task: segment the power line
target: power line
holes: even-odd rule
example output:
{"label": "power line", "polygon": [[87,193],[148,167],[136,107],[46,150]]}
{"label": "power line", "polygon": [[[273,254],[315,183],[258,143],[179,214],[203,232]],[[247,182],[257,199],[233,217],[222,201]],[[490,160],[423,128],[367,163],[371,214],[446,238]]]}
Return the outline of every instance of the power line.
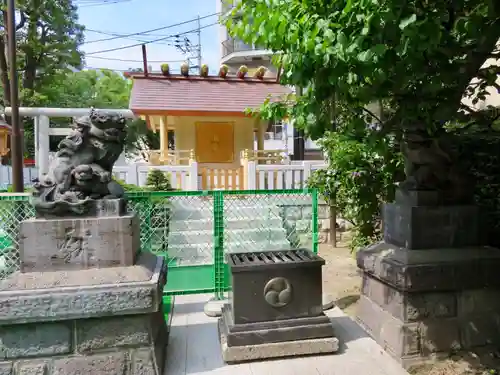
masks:
{"label": "power line", "polygon": [[[117,34],[113,37],[100,39],[83,43],[86,44],[94,43],[98,42],[107,41],[124,38],[125,37],[139,36],[139,35],[143,36],[149,33],[168,29],[186,24],[218,15],[220,13],[214,13],[209,15],[197,18],[192,19],[178,23],[153,29],[143,31],[129,34]],[[176,35],[172,36],[169,36],[165,38],[175,37]]]}
{"label": "power line", "polygon": [[79,10],[80,9],[97,7],[104,5],[109,5],[116,4],[127,3],[131,1],[132,0],[115,0],[113,1],[95,2],[83,3],[86,5],[78,5],[78,3],[76,4]]}
{"label": "power line", "polygon": [[[142,60],[124,59],[115,58],[111,58],[96,56],[88,56],[88,58],[113,61],[126,62],[136,62],[140,63],[144,62]],[[186,60],[161,61],[163,60],[148,60],[148,63],[181,63],[185,61]]]}
{"label": "power line", "polygon": [[[143,42],[143,43],[149,40],[127,37],[126,34],[121,34],[102,32],[103,31],[90,30],[86,29],[86,31],[89,31],[105,35],[112,36],[120,37],[124,39],[135,40],[133,41]],[[109,39],[107,38],[103,38],[101,39],[94,40],[87,42],[83,44],[88,44],[105,41]],[[143,36],[152,37],[156,36],[158,37],[162,37],[166,35],[156,35],[148,34],[150,35],[145,35]],[[165,42],[166,43],[161,43],[159,44],[171,45],[173,44],[169,43]]]}
{"label": "power line", "polygon": [[130,69],[128,70],[119,69],[109,68],[98,68],[90,67],[86,67],[82,69],[85,70],[105,70],[119,72],[126,72],[130,71]]}
{"label": "power line", "polygon": [[[91,29],[85,28],[85,32],[90,32],[104,35],[111,36],[127,36],[127,34],[123,34],[115,32],[108,31],[104,31]],[[154,34],[148,33],[148,35],[144,35],[144,36],[153,37],[163,37],[167,35],[165,34]]]}
{"label": "power line", "polygon": [[210,24],[209,24],[189,31],[172,35],[156,39],[142,43],[139,43],[122,47],[120,47],[104,50],[91,52],[84,55],[88,56],[103,53],[112,52],[120,50],[127,49],[148,44],[154,43],[165,40],[169,38],[176,37],[187,34],[191,33],[213,26],[218,25],[218,22]]}
{"label": "power line", "polygon": [[[115,0],[107,1],[109,0],[105,0],[101,2],[99,1],[93,1],[83,2],[85,1],[76,2],[76,4],[79,9],[84,8],[89,8],[99,6],[115,4],[119,4],[127,2],[129,2],[132,0]],[[80,3],[84,5],[82,5],[78,4]]]}
{"label": "power line", "polygon": [[[125,69],[106,68],[90,67],[85,67],[81,70],[95,70],[93,71],[102,70],[100,71],[105,70],[117,72],[127,73],[132,72],[133,74],[133,68]],[[179,74],[180,73],[180,69],[170,69],[170,72]]]}

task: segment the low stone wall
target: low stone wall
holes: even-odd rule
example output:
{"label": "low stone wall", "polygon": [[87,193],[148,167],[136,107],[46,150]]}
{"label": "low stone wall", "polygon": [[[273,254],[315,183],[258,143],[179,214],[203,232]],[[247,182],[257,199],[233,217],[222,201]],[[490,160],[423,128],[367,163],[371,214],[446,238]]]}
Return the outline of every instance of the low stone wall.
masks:
{"label": "low stone wall", "polygon": [[163,258],[144,252],[138,258],[136,265],[125,267],[96,268],[69,272],[65,271],[14,273],[0,283],[0,375],[108,375],[162,375],[168,332],[163,311],[162,293],[166,280],[166,266]]}
{"label": "low stone wall", "polygon": [[[300,203],[292,203],[280,206],[284,222],[284,226],[290,239],[296,243],[292,245],[297,245],[297,242],[302,246],[311,242],[312,226],[312,208],[310,203]],[[318,205],[318,232],[319,236],[318,240],[321,244],[327,242],[330,229],[330,207],[324,202],[320,202]]]}
{"label": "low stone wall", "polygon": [[47,375],[113,374],[158,375],[157,362],[163,360],[167,337],[167,332],[163,314],[161,310],[155,313],[104,318],[70,320],[62,322],[47,322],[1,326],[0,331],[2,342],[2,349],[0,353],[0,375]]}

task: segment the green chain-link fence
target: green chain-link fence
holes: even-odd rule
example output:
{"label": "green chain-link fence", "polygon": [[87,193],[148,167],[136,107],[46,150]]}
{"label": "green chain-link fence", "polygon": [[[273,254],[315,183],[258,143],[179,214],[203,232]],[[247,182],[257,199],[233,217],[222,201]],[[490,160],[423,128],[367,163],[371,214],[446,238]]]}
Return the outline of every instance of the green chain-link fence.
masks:
{"label": "green chain-link fence", "polygon": [[[225,253],[247,251],[285,250],[302,247],[317,251],[317,192],[313,190],[270,190],[268,191],[206,191],[184,192],[135,192],[129,194],[129,209],[139,215],[141,226],[141,248],[166,257],[169,267],[168,281],[166,290],[167,294],[191,294],[212,292],[220,299],[230,287],[230,279],[225,261]],[[0,278],[4,278],[19,268],[18,244],[17,240],[19,224],[22,220],[33,217],[34,213],[28,201],[28,195],[0,195]]]}

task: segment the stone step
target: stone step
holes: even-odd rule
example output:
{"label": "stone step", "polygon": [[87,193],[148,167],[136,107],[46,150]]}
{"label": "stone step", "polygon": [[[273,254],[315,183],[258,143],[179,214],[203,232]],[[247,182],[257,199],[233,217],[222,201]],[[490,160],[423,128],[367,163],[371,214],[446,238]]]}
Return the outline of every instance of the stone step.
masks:
{"label": "stone step", "polygon": [[[276,206],[234,206],[224,208],[224,218],[228,219],[231,218],[239,218],[260,219],[272,217],[281,217],[282,210]],[[213,218],[213,207],[204,207],[198,210],[195,206],[191,208],[177,209],[173,209],[171,220],[196,220]]]}
{"label": "stone step", "polygon": [[[287,239],[286,231],[281,227],[263,227],[259,228],[232,229],[234,230],[224,232],[224,243],[226,247],[236,242],[261,242],[286,241]],[[195,244],[212,243],[214,234],[213,230],[192,231],[181,231],[177,232],[172,230],[170,232],[168,241],[169,245],[186,244]]]}
{"label": "stone step", "polygon": [[[182,264],[199,262],[201,258],[205,260],[203,263],[213,263],[213,244],[206,243],[204,244],[185,244],[169,245],[168,254],[170,258],[176,258],[180,260]],[[280,241],[243,242],[238,242],[228,243],[225,247],[227,253],[246,252],[275,250],[290,250],[291,248],[290,243],[284,239]]]}
{"label": "stone step", "polygon": [[[260,218],[251,219],[247,218],[239,218],[231,217],[224,220],[224,226],[225,230],[268,228],[282,228],[282,217]],[[207,219],[189,220],[170,220],[170,232],[192,231],[213,230],[213,218]]]}

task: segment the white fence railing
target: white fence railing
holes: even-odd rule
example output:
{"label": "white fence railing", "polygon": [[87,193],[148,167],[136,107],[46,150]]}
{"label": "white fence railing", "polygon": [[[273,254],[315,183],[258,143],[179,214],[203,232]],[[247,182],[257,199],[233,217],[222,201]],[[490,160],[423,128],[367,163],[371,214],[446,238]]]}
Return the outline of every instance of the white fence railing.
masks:
{"label": "white fence railing", "polygon": [[[321,161],[311,161],[295,162],[291,164],[258,164],[254,161],[249,161],[241,168],[241,174],[236,175],[234,170],[226,170],[222,169],[211,171],[206,168],[199,168],[197,162],[192,161],[189,165],[163,166],[155,166],[136,164],[134,165],[115,167],[112,174],[117,178],[129,184],[140,186],[145,186],[148,172],[153,169],[161,170],[169,174],[170,180],[173,188],[181,190],[200,190],[207,187],[207,182],[202,180],[203,175],[212,174],[222,181],[216,184],[219,188],[233,189],[241,189],[245,186],[248,190],[263,189],[300,189],[306,187],[306,182],[314,170],[326,168],[326,164]],[[10,166],[0,166],[0,189],[6,189],[12,182],[12,171]],[[34,168],[24,168],[24,180],[26,186],[30,186],[33,179],[38,176],[38,169]],[[235,177],[244,181],[234,183]],[[230,186],[224,187],[224,181]],[[229,175],[225,176],[225,170]]]}
{"label": "white fence railing", "polygon": [[314,170],[326,168],[326,164],[314,162],[303,162],[299,164],[296,163],[287,165],[256,165],[255,181],[251,182],[249,180],[249,188],[274,190],[275,189],[297,189],[304,188],[307,181]]}
{"label": "white fence railing", "polygon": [[[5,189],[12,184],[12,166],[0,166],[0,189]],[[38,169],[34,167],[24,167],[23,170],[23,178],[25,186],[31,186],[33,179],[38,177]]]}

